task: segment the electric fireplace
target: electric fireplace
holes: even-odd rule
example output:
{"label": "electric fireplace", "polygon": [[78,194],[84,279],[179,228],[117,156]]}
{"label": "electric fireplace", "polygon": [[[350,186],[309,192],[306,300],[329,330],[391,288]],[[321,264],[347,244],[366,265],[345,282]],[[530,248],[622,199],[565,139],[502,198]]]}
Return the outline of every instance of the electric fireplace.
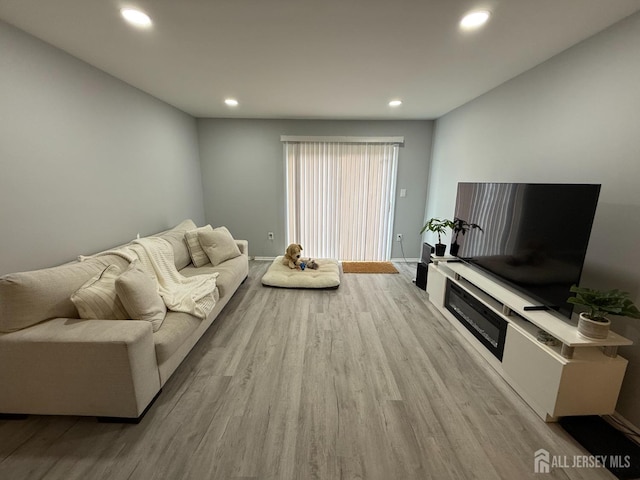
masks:
{"label": "electric fireplace", "polygon": [[502,361],[505,340],[507,327],[507,321],[502,318],[483,304],[477,299],[459,286],[447,279],[446,295],[445,298],[445,307],[450,312],[497,358]]}

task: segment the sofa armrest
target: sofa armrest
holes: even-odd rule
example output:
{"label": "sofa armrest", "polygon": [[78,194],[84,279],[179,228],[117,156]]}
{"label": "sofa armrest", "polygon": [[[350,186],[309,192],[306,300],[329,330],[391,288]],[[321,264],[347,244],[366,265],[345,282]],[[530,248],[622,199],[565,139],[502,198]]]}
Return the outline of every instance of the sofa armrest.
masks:
{"label": "sofa armrest", "polygon": [[141,414],[160,389],[160,382],[154,347],[152,327],[149,322],[128,320],[85,320],[57,318],[19,331],[0,335],[0,413],[67,415],[81,415],[135,418]]}
{"label": "sofa armrest", "polygon": [[235,241],[241,253],[248,256],[248,241],[246,240],[238,240],[236,239]]}

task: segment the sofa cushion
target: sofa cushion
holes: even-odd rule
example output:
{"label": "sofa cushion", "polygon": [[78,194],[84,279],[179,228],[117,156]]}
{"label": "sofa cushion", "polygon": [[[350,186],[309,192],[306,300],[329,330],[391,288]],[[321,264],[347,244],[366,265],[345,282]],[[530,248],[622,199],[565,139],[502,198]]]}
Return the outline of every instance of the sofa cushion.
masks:
{"label": "sofa cushion", "polygon": [[19,330],[49,319],[60,317],[79,318],[78,312],[71,299],[71,295],[93,276],[102,271],[110,264],[115,264],[123,268],[128,267],[128,262],[119,256],[111,255],[104,255],[88,259],[83,262],[74,262],[46,269],[8,274],[0,277],[0,331],[5,333]]}
{"label": "sofa cushion", "polygon": [[157,234],[152,236],[162,238],[168,241],[172,245],[174,252],[174,262],[177,269],[179,270],[185,267],[191,263],[191,259],[185,239],[185,232],[198,228],[192,220],[188,219],[183,221],[178,225],[169,230]]}
{"label": "sofa cushion", "polygon": [[[157,361],[159,365],[163,363],[172,356],[185,341],[201,324],[203,320],[184,312],[168,311],[160,329],[153,334]],[[214,297],[217,303],[219,296],[217,288],[214,292]]]}
{"label": "sofa cushion", "polygon": [[209,225],[185,232],[185,239],[190,255],[192,262],[195,267],[200,267],[205,265],[210,262],[209,258],[203,249],[198,237],[199,232],[212,232],[213,230],[210,224]]}
{"label": "sofa cushion", "polygon": [[209,264],[199,268],[189,266],[179,272],[187,277],[209,273],[220,273],[216,280],[216,284],[220,297],[223,297],[234,293],[236,288],[248,275],[248,257],[244,254],[226,261],[215,267]]}
{"label": "sofa cushion", "polygon": [[130,318],[134,320],[145,320],[151,322],[154,333],[159,329],[165,317],[167,309],[165,304],[158,292],[158,288],[156,280],[149,275],[141,266],[139,261],[136,260],[130,264],[129,268],[118,277],[115,281],[115,288],[118,296]]}
{"label": "sofa cushion", "polygon": [[153,334],[157,363],[160,364],[169,358],[180,346],[198,327],[203,322],[199,319],[185,312],[180,312],[168,311],[164,321],[159,330]]}
{"label": "sofa cushion", "polygon": [[211,262],[213,266],[217,266],[223,262],[241,255],[241,253],[231,234],[227,228],[223,226],[209,231],[206,230],[198,232],[198,238],[203,249]]}
{"label": "sofa cushion", "polygon": [[72,294],[71,299],[79,313],[81,319],[128,319],[129,316],[121,301],[117,295],[115,286],[116,278],[120,275],[121,271],[119,267],[115,265],[110,265],[93,277]]}

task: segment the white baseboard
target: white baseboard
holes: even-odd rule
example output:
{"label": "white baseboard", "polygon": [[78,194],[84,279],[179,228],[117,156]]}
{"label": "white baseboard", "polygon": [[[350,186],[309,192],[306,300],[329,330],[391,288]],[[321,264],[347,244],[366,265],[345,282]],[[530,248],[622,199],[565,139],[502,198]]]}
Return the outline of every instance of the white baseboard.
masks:
{"label": "white baseboard", "polygon": [[275,260],[276,257],[268,257],[256,256],[252,256],[254,257],[250,257],[250,259],[258,261],[271,261]]}

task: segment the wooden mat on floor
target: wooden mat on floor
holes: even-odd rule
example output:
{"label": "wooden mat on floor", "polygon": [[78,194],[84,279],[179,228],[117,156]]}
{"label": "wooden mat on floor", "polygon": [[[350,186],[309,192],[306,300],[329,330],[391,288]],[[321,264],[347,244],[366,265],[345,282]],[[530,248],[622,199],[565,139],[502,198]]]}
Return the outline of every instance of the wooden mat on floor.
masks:
{"label": "wooden mat on floor", "polygon": [[362,261],[352,262],[342,261],[343,273],[354,273],[383,274],[395,274],[399,273],[398,271],[391,262],[366,262]]}

